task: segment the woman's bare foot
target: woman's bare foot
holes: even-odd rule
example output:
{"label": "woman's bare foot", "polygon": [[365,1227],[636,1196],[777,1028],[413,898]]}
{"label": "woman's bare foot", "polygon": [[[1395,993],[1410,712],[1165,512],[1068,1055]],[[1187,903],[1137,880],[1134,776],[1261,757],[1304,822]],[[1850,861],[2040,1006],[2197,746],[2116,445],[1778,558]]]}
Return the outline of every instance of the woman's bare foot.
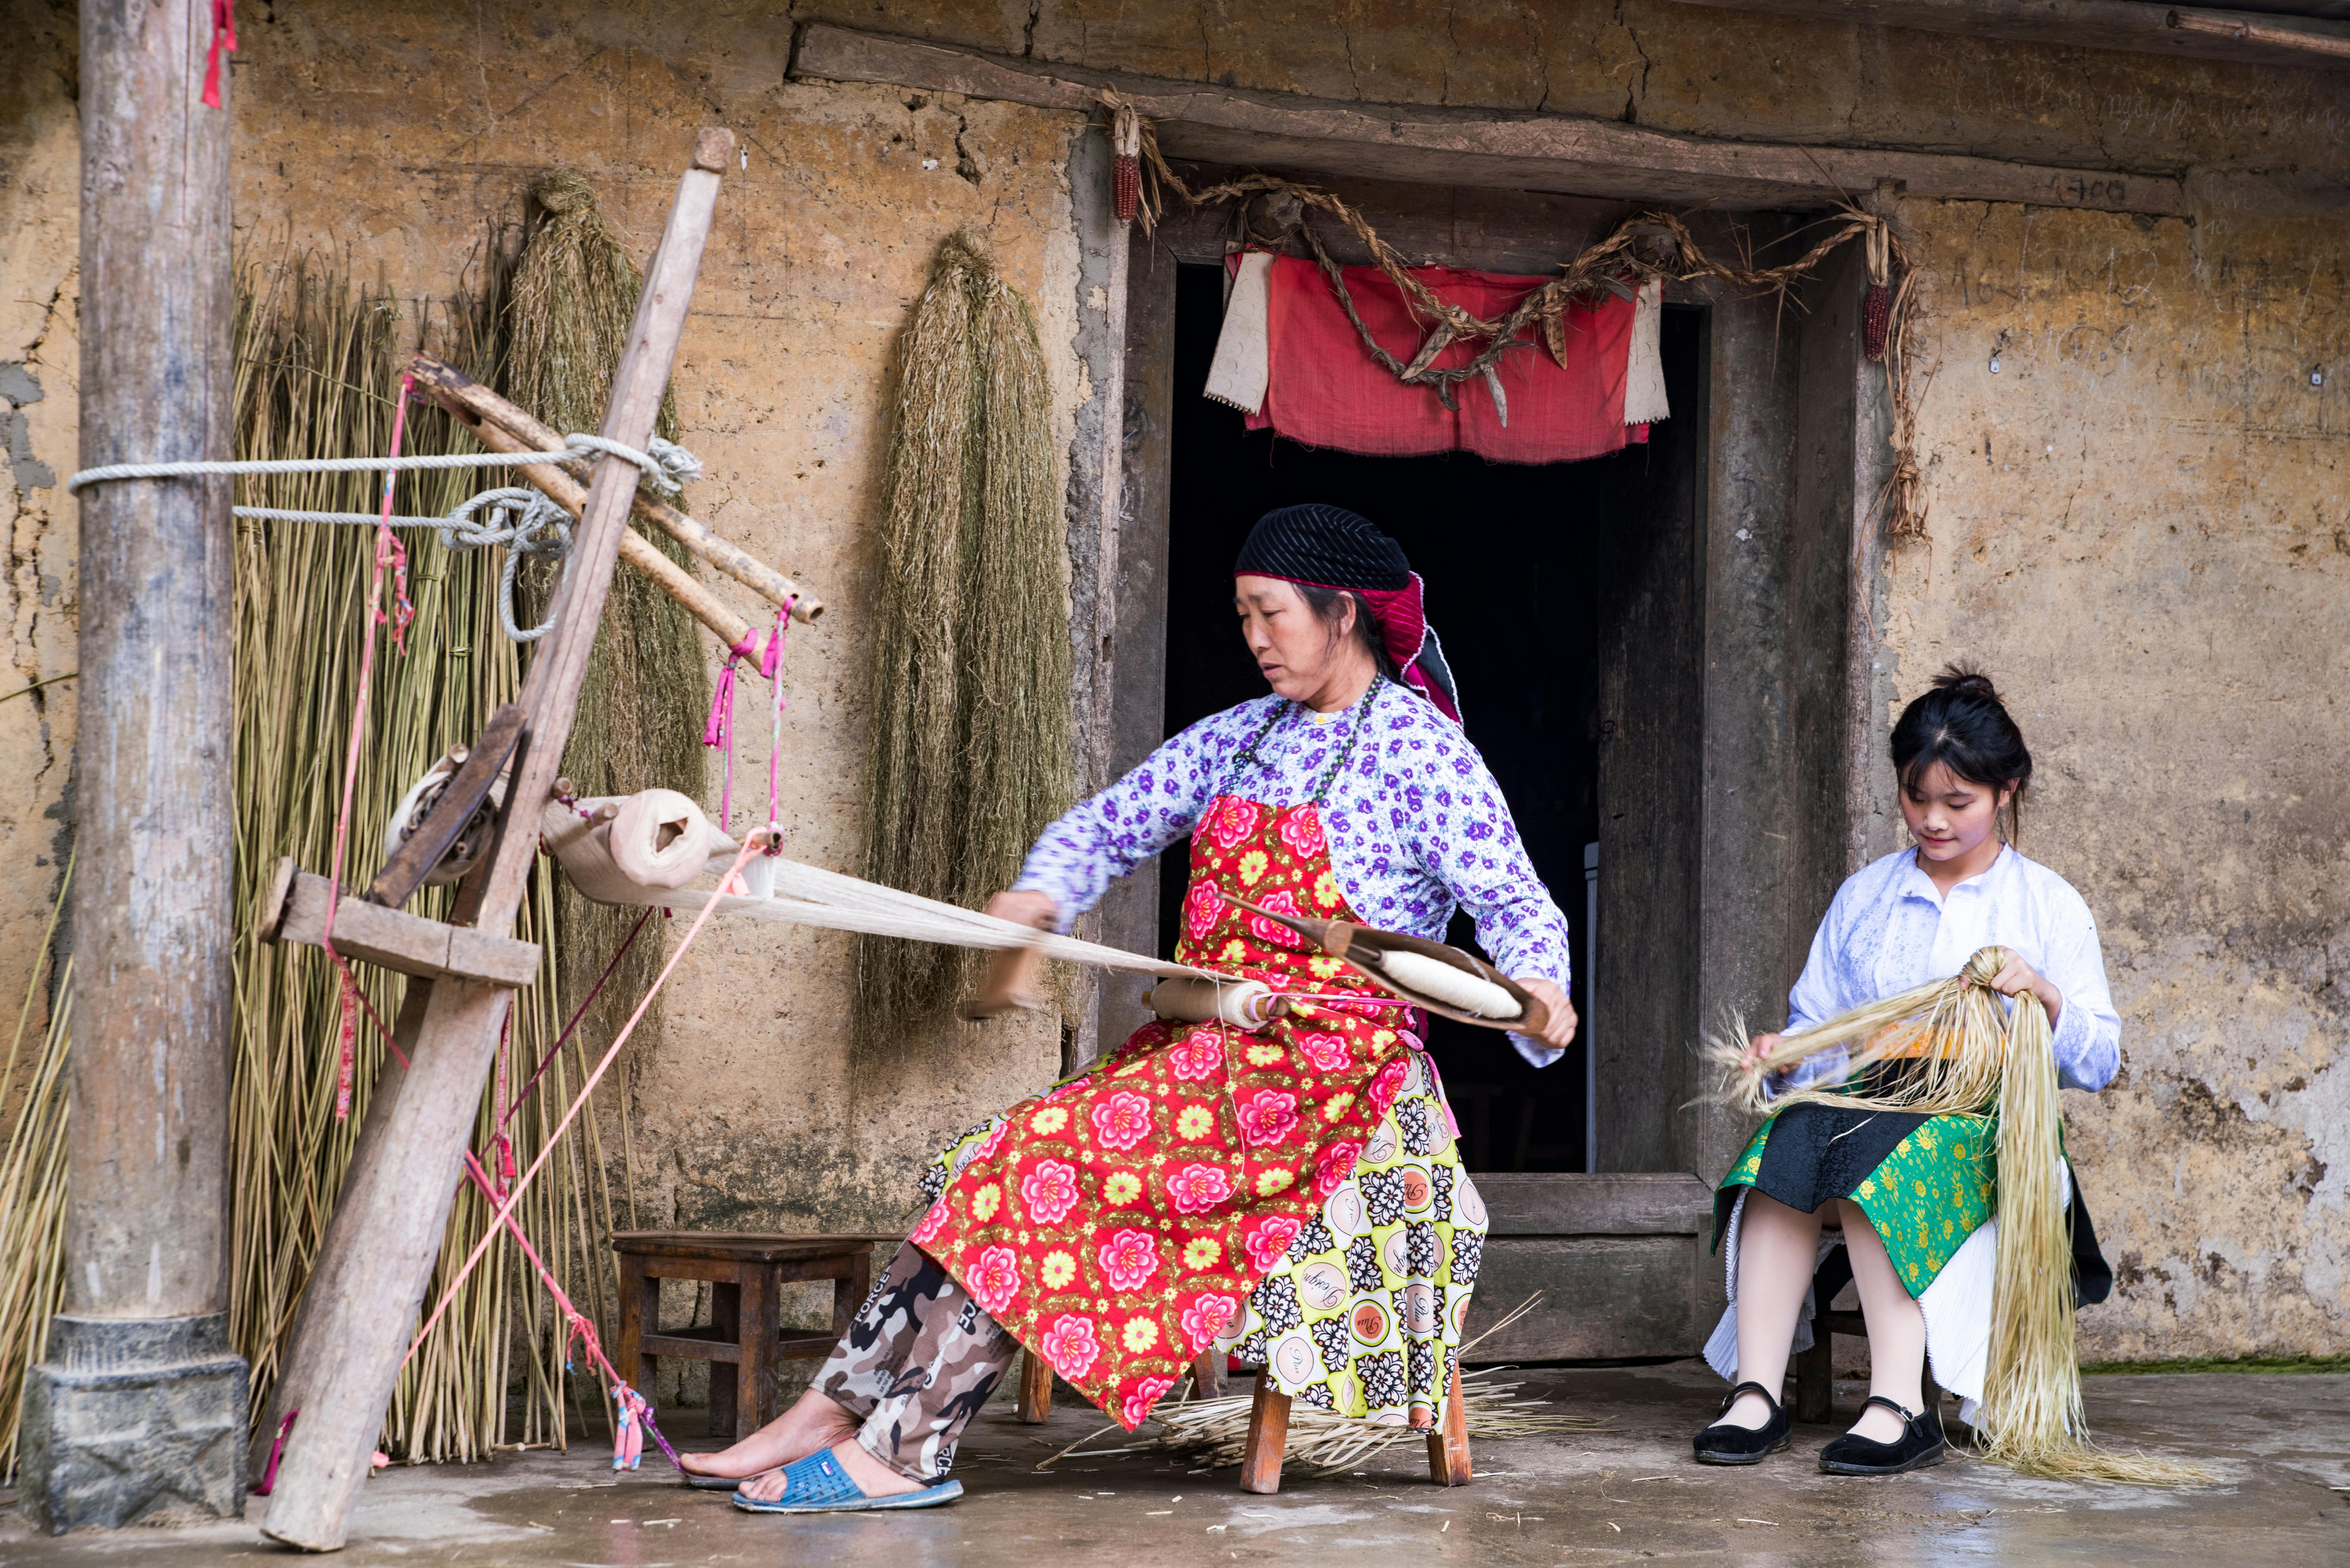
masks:
{"label": "woman's bare foot", "polygon": [[1758,1431],[1768,1424],[1773,1415],[1772,1406],[1761,1396],[1750,1391],[1742,1395],[1720,1418],[1718,1423]]}
{"label": "woman's bare foot", "polygon": [[714,1454],[681,1454],[680,1464],[689,1474],[732,1479],[753,1477],[789,1463],[852,1435],[858,1428],[854,1418],[838,1403],[810,1388],[787,1411],[745,1439]]}
{"label": "woman's bare foot", "polygon": [[[829,1449],[835,1460],[869,1498],[899,1495],[921,1490],[921,1484],[909,1480],[875,1459],[852,1435],[835,1443]],[[788,1489],[784,1470],[780,1467],[746,1480],[739,1490],[747,1499],[770,1503],[784,1498]]]}

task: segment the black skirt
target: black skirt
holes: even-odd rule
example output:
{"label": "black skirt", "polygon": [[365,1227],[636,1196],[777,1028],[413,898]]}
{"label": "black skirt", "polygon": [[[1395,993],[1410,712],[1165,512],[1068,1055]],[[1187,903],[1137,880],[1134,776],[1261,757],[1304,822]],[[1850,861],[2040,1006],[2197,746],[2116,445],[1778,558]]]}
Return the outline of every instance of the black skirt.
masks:
{"label": "black skirt", "polygon": [[[1932,1118],[1925,1114],[1862,1110],[1805,1103],[1787,1109],[1773,1120],[1752,1188],[1800,1212],[1810,1213],[1833,1199],[1849,1198],[1914,1130]],[[2102,1303],[2111,1293],[2114,1274],[2102,1253],[2074,1168],[2073,1172],[2073,1199],[2068,1210],[2076,1301],[2080,1305]],[[1740,1189],[1726,1186],[1717,1190],[1716,1238],[1725,1233]]]}

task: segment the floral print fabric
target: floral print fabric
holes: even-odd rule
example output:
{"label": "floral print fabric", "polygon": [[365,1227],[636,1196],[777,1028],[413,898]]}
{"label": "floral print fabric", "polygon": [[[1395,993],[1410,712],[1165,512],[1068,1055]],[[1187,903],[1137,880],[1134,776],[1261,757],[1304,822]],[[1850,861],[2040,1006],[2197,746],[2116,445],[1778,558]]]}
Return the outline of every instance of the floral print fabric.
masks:
{"label": "floral print fabric", "polygon": [[1326,1411],[1389,1424],[1433,1424],[1454,1370],[1486,1232],[1486,1210],[1462,1166],[1435,1075],[1427,1059],[1415,1052],[1399,1097],[1373,1133],[1353,1171],[1305,1227],[1250,1300],[1244,1317],[1222,1345],[1243,1360],[1268,1367],[1282,1393]]}
{"label": "floral print fabric", "polygon": [[[1252,701],[1190,726],[1109,788],[1078,805],[1045,831],[1031,852],[1014,888],[1046,892],[1058,904],[1063,929],[1098,901],[1110,883],[1197,828],[1213,803],[1243,794],[1281,809],[1319,798],[1316,829],[1326,833],[1327,865],[1338,894],[1363,923],[1441,941],[1457,906],[1476,920],[1479,940],[1496,965],[1509,974],[1571,983],[1566,920],[1534,872],[1499,786],[1460,728],[1417,694],[1381,680],[1365,710],[1316,724],[1304,709],[1275,696]],[[1522,1054],[1542,1066],[1560,1054],[1529,1037],[1512,1035]],[[1325,774],[1343,755],[1346,763],[1324,789]]]}
{"label": "floral print fabric", "polygon": [[[1950,1115],[1931,1117],[1915,1128],[1848,1195],[1868,1216],[1912,1299],[1921,1295],[1975,1229],[1994,1217],[1997,1118]],[[1756,1183],[1773,1123],[1763,1124],[1720,1186],[1722,1191]]]}
{"label": "floral print fabric", "polygon": [[910,1239],[959,1280],[980,1306],[1125,1428],[1138,1426],[1196,1357],[1242,1318],[1243,1306],[1352,1173],[1367,1143],[1417,1073],[1399,1009],[1378,1001],[1342,967],[1274,922],[1242,910],[1222,893],[1322,919],[1353,919],[1331,871],[1322,824],[1311,802],[1284,808],[1228,795],[1214,802],[1193,837],[1192,876],[1177,955],[1189,962],[1341,999],[1301,1007],[1256,1033],[1208,1024],[1149,1023],[1097,1067],[972,1130],[948,1157],[936,1198]]}

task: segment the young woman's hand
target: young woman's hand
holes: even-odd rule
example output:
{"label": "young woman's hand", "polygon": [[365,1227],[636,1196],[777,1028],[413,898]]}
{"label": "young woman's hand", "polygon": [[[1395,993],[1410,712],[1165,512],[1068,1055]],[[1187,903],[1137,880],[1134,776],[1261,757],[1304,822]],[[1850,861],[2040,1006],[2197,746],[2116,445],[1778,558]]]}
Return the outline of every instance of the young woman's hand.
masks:
{"label": "young woman's hand", "polygon": [[2012,997],[2029,992],[2040,1000],[2053,1026],[2060,1013],[2064,1002],[2061,991],[2010,949],[2007,962],[1991,982],[1995,991]]}
{"label": "young woman's hand", "polygon": [[1545,979],[1521,977],[1516,981],[1544,1004],[1547,1012],[1547,1021],[1537,1035],[1546,1045],[1564,1050],[1571,1044],[1577,1029],[1577,1015],[1566,993],[1554,982]]}
{"label": "young woman's hand", "polygon": [[1768,1033],[1752,1036],[1748,1044],[1738,1059],[1737,1064],[1740,1071],[1749,1071],[1761,1060],[1782,1043],[1783,1036],[1777,1033]]}
{"label": "young woman's hand", "polygon": [[1001,891],[990,899],[983,912],[988,915],[1040,929],[1051,929],[1058,923],[1057,903],[1046,893],[1032,891]]}

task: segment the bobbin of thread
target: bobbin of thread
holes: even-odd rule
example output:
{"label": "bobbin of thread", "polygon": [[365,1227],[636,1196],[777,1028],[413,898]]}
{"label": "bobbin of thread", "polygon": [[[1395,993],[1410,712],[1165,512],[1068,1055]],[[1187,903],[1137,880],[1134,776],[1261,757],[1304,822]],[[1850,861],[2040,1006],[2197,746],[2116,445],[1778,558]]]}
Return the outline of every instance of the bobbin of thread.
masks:
{"label": "bobbin of thread", "polygon": [[1259,1031],[1289,1012],[1289,1000],[1256,981],[1217,981],[1195,977],[1165,977],[1142,999],[1159,1017],[1177,1022],[1194,1023],[1218,1022],[1250,1032]]}

